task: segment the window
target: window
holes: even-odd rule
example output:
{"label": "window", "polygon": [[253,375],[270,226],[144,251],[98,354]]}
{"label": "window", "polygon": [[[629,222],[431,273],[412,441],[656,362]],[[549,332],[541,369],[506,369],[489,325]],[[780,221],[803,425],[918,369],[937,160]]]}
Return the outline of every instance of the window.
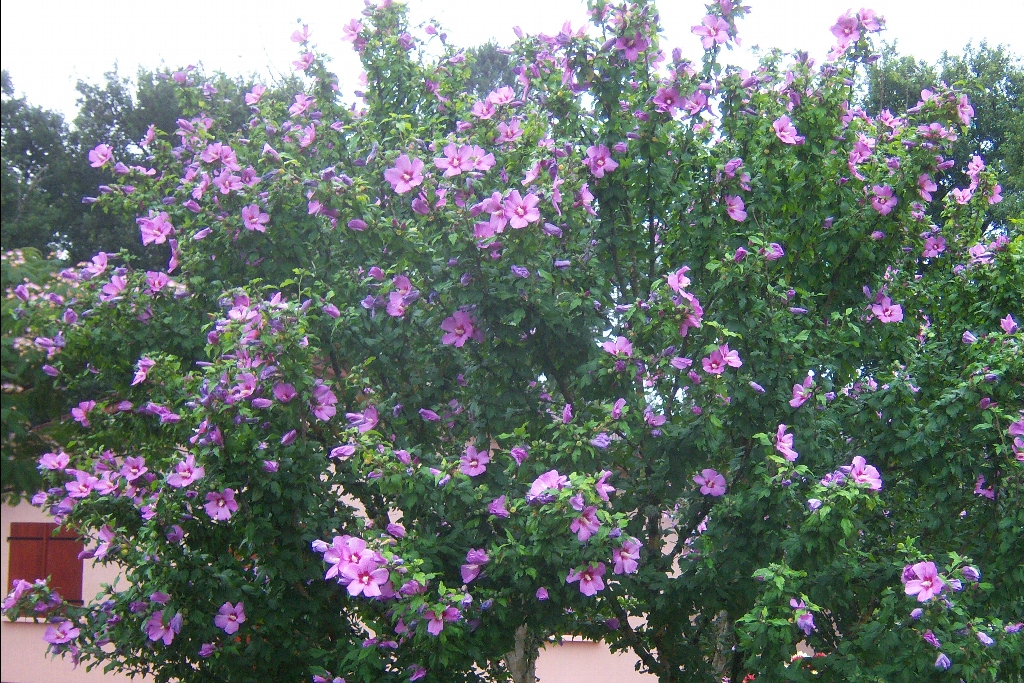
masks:
{"label": "window", "polygon": [[83,560],[78,558],[84,547],[74,532],[62,530],[55,535],[56,523],[22,523],[12,522],[10,526],[9,544],[8,591],[12,589],[15,581],[19,579],[29,581],[50,577],[49,585],[67,601],[78,605],[82,605],[83,571]]}

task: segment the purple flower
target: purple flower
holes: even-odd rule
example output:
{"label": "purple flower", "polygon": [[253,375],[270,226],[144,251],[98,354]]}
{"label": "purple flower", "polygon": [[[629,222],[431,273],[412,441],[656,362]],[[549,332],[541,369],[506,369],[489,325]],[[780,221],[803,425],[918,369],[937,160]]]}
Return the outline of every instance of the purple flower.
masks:
{"label": "purple flower", "polygon": [[622,398],[617,399],[613,406],[611,413],[611,417],[616,420],[617,420],[621,417],[623,408],[626,406],[626,400]]}
{"label": "purple flower", "polygon": [[607,433],[601,432],[590,441],[590,444],[596,448],[605,449],[611,444],[611,440]]}
{"label": "purple flower", "polygon": [[793,449],[794,441],[794,435],[786,433],[789,426],[780,423],[777,430],[775,448],[784,457],[791,462],[797,460],[799,454]]}
{"label": "purple flower", "polygon": [[1015,334],[1018,329],[1018,325],[1010,313],[1004,318],[1000,320],[1000,326],[1003,331],[1008,334]]}
{"label": "purple flower", "polygon": [[358,561],[351,561],[345,564],[341,571],[343,582],[347,582],[347,592],[354,597],[362,594],[365,598],[378,597],[382,595],[381,585],[388,585],[389,573],[387,569],[379,567],[377,561],[372,554],[361,557]]}
{"label": "purple flower", "polygon": [[112,145],[103,144],[99,144],[88,153],[88,158],[90,162],[90,166],[94,168],[100,168],[111,162],[113,151]]}
{"label": "purple flower", "polygon": [[423,180],[422,172],[424,165],[422,161],[416,158],[411,159],[403,153],[396,161],[395,166],[385,171],[385,178],[392,186],[396,193],[401,194],[411,191],[413,187],[420,185]]}
{"label": "purple flower", "polygon": [[549,594],[547,589],[543,587],[539,587],[536,592],[536,599],[540,601],[544,601],[549,599]]}
{"label": "purple flower", "polygon": [[223,629],[227,635],[234,635],[239,629],[240,625],[246,621],[246,616],[244,610],[244,603],[240,601],[235,606],[226,601],[220,608],[218,614],[214,617],[214,622],[217,627]]}
{"label": "purple flower", "polygon": [[461,574],[464,583],[469,583],[479,576],[481,570],[483,565],[490,561],[484,549],[472,549],[467,552],[466,559],[466,564],[461,565]]}
{"label": "purple flower", "polygon": [[785,251],[779,243],[771,242],[765,252],[765,259],[769,261],[774,261],[780,259],[785,255]]}
{"label": "purple flower", "polygon": [[235,494],[234,490],[230,488],[226,488],[221,492],[212,491],[206,495],[206,503],[204,506],[206,513],[213,519],[217,521],[226,521],[238,510],[238,506],[234,498]]}
{"label": "purple flower", "polygon": [[509,221],[509,225],[515,229],[526,228],[529,224],[540,220],[540,213],[538,207],[540,199],[532,192],[522,197],[518,190],[512,190],[503,203],[505,218]]}
{"label": "purple flower", "polygon": [[72,409],[71,413],[75,421],[79,422],[84,428],[88,428],[91,426],[87,416],[90,411],[95,407],[96,403],[95,401],[84,401],[79,403],[77,407]]}
{"label": "purple flower", "polygon": [[889,297],[882,297],[880,301],[871,306],[871,311],[881,323],[899,322],[904,318],[902,307],[897,304],[893,304]]}
{"label": "purple flower", "polygon": [[709,495],[713,497],[718,497],[726,494],[726,482],[724,477],[714,469],[703,469],[700,474],[693,477],[693,481],[700,486],[700,492],[704,495]]}
{"label": "purple flower", "polygon": [[627,537],[623,542],[621,546],[613,549],[613,574],[631,574],[636,572],[638,568],[638,562],[640,555],[641,545],[637,538]]}
{"label": "purple flower", "polygon": [[813,613],[809,612],[803,612],[797,615],[796,622],[797,626],[804,632],[806,636],[810,636],[812,632],[816,630]]}
{"label": "purple flower", "polygon": [[509,517],[509,513],[506,507],[506,501],[507,497],[503,493],[503,495],[494,500],[489,504],[488,509],[489,514],[502,518],[506,518]]}
{"label": "purple flower", "polygon": [[349,426],[357,428],[359,433],[364,433],[373,429],[377,424],[379,420],[379,414],[375,406],[370,405],[361,413],[346,413],[346,418],[349,422]]}
{"label": "purple flower", "polygon": [[39,460],[39,468],[51,470],[64,470],[69,464],[69,457],[65,452],[61,451],[57,453],[47,452]]}
{"label": "purple flower", "polygon": [[205,476],[205,471],[204,467],[196,465],[194,455],[190,453],[186,456],[185,460],[178,462],[175,466],[175,472],[167,476],[167,484],[178,489],[189,485]]}
{"label": "purple flower", "polygon": [[146,380],[149,370],[157,363],[149,358],[143,357],[136,363],[136,371],[131,386],[134,386]]}
{"label": "purple flower", "polygon": [[270,219],[269,215],[261,210],[258,204],[252,204],[242,208],[241,213],[244,227],[251,231],[266,232],[266,225]]}
{"label": "purple flower", "polygon": [[881,215],[888,215],[893,209],[898,201],[894,194],[893,189],[887,185],[874,185],[872,188],[871,203],[873,208]]}
{"label": "purple flower", "polygon": [[727,210],[727,214],[734,220],[740,222],[744,221],[747,216],[743,200],[740,196],[727,195],[725,199]]}
{"label": "purple flower", "polygon": [[354,455],[356,448],[354,444],[345,444],[331,449],[329,456],[335,459],[344,460]]}
{"label": "purple flower", "polygon": [[483,332],[476,327],[472,318],[469,314],[462,311],[457,311],[450,317],[441,322],[441,329],[448,333],[442,336],[442,345],[453,345],[457,348],[462,347],[470,338],[479,342],[483,341]]}
{"label": "purple flower", "polygon": [[602,470],[595,484],[595,489],[599,497],[606,502],[609,501],[609,494],[613,493],[617,490],[606,481],[612,476],[612,472],[607,470]]}
{"label": "purple flower", "polygon": [[589,597],[604,589],[604,583],[602,578],[606,571],[606,565],[602,562],[588,564],[582,571],[573,570],[566,576],[566,583],[572,583],[579,582],[580,592],[584,595]]}
{"label": "purple flower", "polygon": [[718,44],[723,44],[729,41],[729,24],[721,17],[710,14],[705,16],[700,25],[693,26],[690,31],[700,37],[703,48],[707,50]]}
{"label": "purple flower", "polygon": [[172,643],[176,633],[180,632],[183,620],[180,613],[175,614],[167,625],[163,624],[163,610],[159,610],[154,613],[147,622],[146,627],[147,633],[149,640],[154,642],[162,640],[165,645],[169,645]]}
{"label": "purple flower", "polygon": [[905,591],[907,595],[916,595],[919,602],[926,602],[940,594],[945,587],[945,582],[938,576],[936,567],[933,562],[920,562],[904,568],[904,575]]}
{"label": "purple flower", "polygon": [[205,643],[202,644],[198,653],[201,658],[207,658],[213,654],[216,648],[213,643]]}
{"label": "purple flower", "polygon": [[805,140],[804,136],[799,136],[796,127],[792,124],[791,119],[784,115],[773,122],[773,127],[779,140],[785,144],[794,145],[802,144]]}
{"label": "purple flower", "polygon": [[875,491],[881,490],[883,486],[880,475],[875,467],[866,464],[865,459],[861,456],[854,456],[851,466],[842,468],[853,481],[858,484],[867,484],[870,490]]}
{"label": "purple flower", "polygon": [[630,358],[633,352],[632,343],[625,337],[619,336],[613,341],[606,341],[602,343],[602,349],[611,354],[617,357]]}
{"label": "purple flower", "polygon": [[595,506],[588,506],[582,510],[582,514],[574,519],[571,524],[571,530],[577,534],[578,540],[585,542],[598,531],[600,527],[600,523],[596,515],[597,510]]}
{"label": "purple flower", "polygon": [[949,658],[944,653],[940,653],[937,658],[935,662],[935,668],[942,670],[947,670],[951,667],[951,662]]}
{"label": "purple flower", "polygon": [[469,171],[473,169],[474,165],[471,159],[473,149],[466,145],[457,145],[453,143],[449,143],[443,150],[444,157],[434,158],[433,162],[438,169],[445,171],[444,176],[449,177],[461,174],[464,170]]}
{"label": "purple flower", "polygon": [[126,458],[125,463],[120,470],[120,472],[128,482],[133,482],[146,473],[148,469],[145,465],[145,459],[142,457],[132,457],[130,456]]}
{"label": "purple flower", "polygon": [[548,493],[553,490],[557,491],[568,487],[569,482],[567,477],[559,474],[557,470],[549,470],[537,478],[532,484],[530,489],[526,495],[526,502],[531,503],[535,502],[540,503],[551,502],[556,497]]}
{"label": "purple flower", "polygon": [[322,421],[327,421],[336,414],[336,410],[335,406],[338,402],[336,395],[332,392],[330,388],[323,384],[317,384],[313,387],[311,408],[314,415],[318,419]]}
{"label": "purple flower", "polygon": [[611,152],[607,146],[603,145],[591,146],[587,149],[587,157],[584,163],[596,178],[603,178],[605,173],[609,173],[618,168],[618,164],[611,156]]}
{"label": "purple flower", "polygon": [[62,620],[55,626],[49,626],[46,631],[43,637],[44,641],[53,645],[58,645],[67,643],[76,638],[80,635],[80,629],[76,628],[73,622],[66,620]]}
{"label": "purple flower", "polygon": [[630,62],[635,62],[638,58],[640,53],[647,48],[649,44],[646,38],[638,32],[633,35],[624,35],[619,37],[614,44],[615,48],[623,53],[623,57]]}
{"label": "purple flower", "polygon": [[523,446],[512,447],[510,453],[511,457],[517,462],[517,466],[521,466],[524,461],[529,458],[529,453],[527,447]]}
{"label": "purple flower", "polygon": [[427,611],[424,616],[429,617],[427,631],[432,635],[436,636],[440,634],[444,627],[444,623],[450,621],[455,621],[461,618],[461,612],[457,609],[453,607],[448,607],[443,610],[439,610]]}
{"label": "purple flower", "polygon": [[469,445],[466,451],[461,458],[460,471],[468,476],[473,477],[478,476],[486,471],[486,466],[490,461],[489,453],[485,451],[477,451],[474,445]]}
{"label": "purple flower", "polygon": [[922,635],[922,639],[929,644],[938,649],[941,648],[941,643],[930,629],[925,631]]}
{"label": "purple flower", "polygon": [[792,398],[789,403],[791,407],[798,408],[804,404],[807,400],[813,396],[812,388],[813,386],[813,381],[812,377],[808,375],[801,384],[794,384],[792,390]]}

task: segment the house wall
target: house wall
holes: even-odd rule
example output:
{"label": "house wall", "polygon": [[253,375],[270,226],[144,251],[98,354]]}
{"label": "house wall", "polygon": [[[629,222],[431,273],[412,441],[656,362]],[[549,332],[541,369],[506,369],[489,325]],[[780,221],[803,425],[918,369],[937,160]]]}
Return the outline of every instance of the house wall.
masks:
{"label": "house wall", "polygon": [[573,639],[547,645],[540,653],[536,667],[536,675],[541,683],[657,683],[657,677],[649,674],[640,674],[634,669],[638,658],[630,653],[611,653],[604,643]]}
{"label": "house wall", "polygon": [[[22,620],[13,624],[4,618],[0,623],[0,679],[4,683],[90,683],[94,681],[108,683],[133,680],[137,683],[146,680],[139,678],[131,679],[125,676],[103,673],[101,668],[87,673],[83,667],[74,668],[69,659],[52,659],[46,656],[48,644],[41,640],[48,624]],[[0,564],[2,568],[3,591],[6,596],[9,580],[9,538],[12,522],[28,522],[43,523],[53,521],[39,509],[27,504],[21,504],[16,506],[3,505],[0,509],[0,529],[3,535],[3,541],[0,545]],[[93,565],[92,561],[86,560],[83,569],[83,599],[87,601],[101,591],[101,584],[112,583],[119,576],[114,566]]]}
{"label": "house wall", "polygon": [[[132,679],[122,675],[105,674],[99,669],[87,673],[83,667],[74,668],[69,659],[52,659],[46,656],[47,644],[41,639],[48,625],[24,620],[12,623],[4,619],[0,625],[0,639],[2,646],[0,661],[0,683],[78,683],[135,681],[141,683],[149,679],[138,678]],[[547,645],[541,652],[535,669],[540,683],[651,683],[657,680],[654,676],[638,674],[634,668],[637,657],[623,653],[611,654],[605,644],[573,639]],[[25,504],[14,506],[3,505],[0,526],[3,536],[0,552],[3,587],[6,595],[8,583],[10,526],[12,522],[52,522],[40,509]],[[95,564],[86,559],[83,575],[83,597],[87,602],[100,591],[103,583],[113,583],[118,576],[117,567]]]}

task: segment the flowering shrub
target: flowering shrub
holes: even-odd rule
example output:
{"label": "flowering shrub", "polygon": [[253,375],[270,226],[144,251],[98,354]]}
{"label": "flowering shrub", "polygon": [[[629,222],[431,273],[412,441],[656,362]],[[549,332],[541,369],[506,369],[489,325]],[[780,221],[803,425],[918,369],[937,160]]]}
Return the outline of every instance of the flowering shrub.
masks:
{"label": "flowering shrub", "polygon": [[[54,652],[163,680],[472,680],[501,675],[516,632],[581,634],[633,652],[661,680],[921,680],[940,671],[970,680],[1005,680],[1024,665],[1019,622],[1024,603],[1020,493],[1024,453],[1020,308],[1024,242],[1013,224],[982,235],[983,216],[1000,188],[979,157],[964,191],[946,202],[942,226],[926,222],[927,181],[947,169],[947,146],[972,113],[954,90],[927,91],[914,109],[871,118],[849,104],[852,84],[882,20],[866,10],[839,18],[828,63],[770,53],[752,73],[719,62],[747,8],[720,0],[692,30],[707,51],[698,65],[661,50],[653,5],[592,1],[592,28],[521,38],[513,48],[518,80],[481,98],[467,95],[468,65],[430,26],[413,36],[402,7],[384,2],[344,28],[367,71],[361,105],[346,108],[309,31],[294,33],[308,87],[285,106],[250,92],[251,120],[241,131],[224,130],[201,111],[144,141],[155,173],[128,171],[133,191],[115,188],[98,203],[130,205],[137,213],[141,240],[170,259],[165,272],[141,271],[112,254],[59,274],[75,294],[59,303],[25,293],[18,315],[57,328],[62,344],[41,337],[66,413],[50,435],[58,446],[39,459],[49,487],[33,500],[93,540],[92,556],[124,566],[126,580],[83,607],[61,605],[48,636]],[[11,616],[46,601],[45,587],[26,585],[4,604]],[[790,660],[800,640],[814,648],[813,668]],[[413,57],[424,42],[442,54],[432,61]],[[93,164],[117,163],[98,147]]]}

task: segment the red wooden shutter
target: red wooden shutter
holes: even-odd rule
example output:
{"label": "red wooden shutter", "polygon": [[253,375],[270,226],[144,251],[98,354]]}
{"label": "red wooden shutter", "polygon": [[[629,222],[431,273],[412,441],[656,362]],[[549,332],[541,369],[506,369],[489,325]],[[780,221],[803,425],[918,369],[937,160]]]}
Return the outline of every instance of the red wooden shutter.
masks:
{"label": "red wooden shutter", "polygon": [[82,605],[83,562],[78,557],[84,547],[73,532],[63,531],[54,536],[55,523],[11,523],[9,565],[9,591],[13,586],[14,581],[19,579],[30,581],[50,577],[50,587],[58,592],[66,601]]}
{"label": "red wooden shutter", "polygon": [[33,581],[46,576],[45,536],[48,532],[39,527],[50,527],[50,531],[55,525],[28,523],[12,523],[9,538],[9,554],[8,591],[12,590],[15,580]]}

